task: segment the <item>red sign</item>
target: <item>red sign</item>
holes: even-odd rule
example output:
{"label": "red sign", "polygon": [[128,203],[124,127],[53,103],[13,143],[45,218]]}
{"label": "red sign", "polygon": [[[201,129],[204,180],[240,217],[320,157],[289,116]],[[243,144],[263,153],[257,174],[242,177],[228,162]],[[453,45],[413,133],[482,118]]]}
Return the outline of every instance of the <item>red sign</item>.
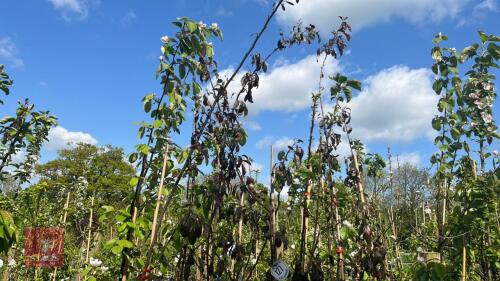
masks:
{"label": "red sign", "polygon": [[24,246],[25,256],[25,263],[26,267],[59,267],[63,265],[64,261],[64,229],[57,227],[36,227],[32,228],[25,228],[24,235],[25,233],[25,242]]}

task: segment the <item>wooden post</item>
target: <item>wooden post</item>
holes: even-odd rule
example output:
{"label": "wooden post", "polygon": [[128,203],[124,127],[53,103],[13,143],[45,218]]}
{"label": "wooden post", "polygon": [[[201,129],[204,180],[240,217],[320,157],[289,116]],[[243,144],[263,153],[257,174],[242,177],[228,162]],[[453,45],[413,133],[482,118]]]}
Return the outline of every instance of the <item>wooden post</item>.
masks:
{"label": "wooden post", "polygon": [[[361,180],[361,178],[358,179],[357,181],[357,185],[359,194],[359,198],[363,209],[364,211],[366,208],[365,204],[364,189]],[[361,177],[360,169],[359,169],[357,157],[356,152],[355,154],[353,150],[352,153],[352,155],[354,163],[355,170],[358,176],[359,177]]]}
{"label": "wooden post", "polygon": [[[300,256],[301,272],[305,273],[307,268],[306,263],[307,254],[306,256],[307,241],[309,221],[309,215],[308,206],[310,202],[311,193],[312,187],[312,181],[310,180],[309,179],[307,187],[305,195],[304,193],[305,198],[304,205],[302,209],[302,217],[303,221],[302,226],[302,234],[301,241],[302,239],[301,248],[301,258]],[[309,169],[311,169],[310,166]]]}
{"label": "wooden post", "polygon": [[159,210],[161,205],[161,198],[163,191],[164,180],[166,172],[166,168],[168,159],[168,154],[169,146],[167,143],[164,153],[162,169],[159,188],[158,190],[157,197],[156,205],[154,213],[153,221],[152,225],[151,236],[150,244],[152,245],[155,243],[156,237],[156,230],[158,219]]}
{"label": "wooden post", "polygon": [[397,234],[396,227],[394,222],[393,207],[391,206],[389,210],[389,216],[391,223],[392,232],[395,238],[395,249],[396,253],[397,263],[398,268],[402,268],[401,259],[399,251],[399,244],[397,241]]}
{"label": "wooden post", "polygon": [[89,261],[89,256],[91,236],[92,225],[93,217],[93,211],[94,201],[94,197],[92,197],[91,200],[90,217],[89,221],[89,225],[88,230],[89,228],[88,234],[86,252],[86,258],[85,260],[87,264]]}
{"label": "wooden post", "polygon": [[275,245],[276,229],[275,205],[275,203],[273,197],[274,193],[273,178],[274,156],[274,145],[271,145],[271,149],[270,170],[270,195],[271,205],[270,230],[272,235],[271,238],[272,240],[270,244],[271,246],[271,261],[273,265],[276,260],[276,249]]}
{"label": "wooden post", "polygon": [[[65,228],[65,224],[67,219],[68,208],[69,206],[69,202],[71,191],[69,191],[67,195],[66,202],[64,206],[64,213],[61,219],[61,223],[63,228]],[[57,267],[54,268],[53,276],[52,280],[55,281],[56,279],[57,271]]]}
{"label": "wooden post", "polygon": [[[336,240],[337,246],[340,245],[341,237],[340,232],[341,228],[340,223],[341,225],[341,220],[338,209],[337,202],[334,202],[335,212],[336,235]],[[343,280],[345,279],[344,272],[344,266],[343,253],[342,251],[337,255],[339,255],[338,259],[338,271],[337,273],[338,279]]]}
{"label": "wooden post", "polygon": [[425,203],[423,200],[422,204],[422,208],[423,220],[424,227],[426,223],[426,218],[425,207]]}

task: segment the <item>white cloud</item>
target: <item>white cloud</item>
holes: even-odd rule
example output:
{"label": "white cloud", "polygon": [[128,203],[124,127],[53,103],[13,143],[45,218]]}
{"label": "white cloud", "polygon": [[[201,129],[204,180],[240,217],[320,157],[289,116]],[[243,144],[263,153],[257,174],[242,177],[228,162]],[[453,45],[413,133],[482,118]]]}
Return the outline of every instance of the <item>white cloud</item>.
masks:
{"label": "white cloud", "polygon": [[416,166],[419,166],[421,162],[421,158],[419,153],[415,152],[410,152],[412,153],[404,153],[397,156],[397,158],[400,164],[408,163]]}
{"label": "white cloud", "polygon": [[233,15],[233,12],[224,8],[223,6],[219,6],[219,8],[217,10],[216,14],[221,17],[229,17]]}
{"label": "white cloud", "polygon": [[481,23],[485,18],[485,14],[489,13],[490,12],[496,12],[497,10],[497,5],[495,1],[493,0],[483,0],[478,4],[473,7],[470,16],[462,17],[457,25],[459,27],[466,25]]}
{"label": "white cloud", "polygon": [[364,90],[351,100],[353,135],[364,141],[410,141],[422,137],[430,137],[434,134],[430,122],[437,112],[436,105],[439,97],[432,91],[432,73],[427,69],[410,69],[405,66],[395,66],[388,69],[385,69],[370,77],[364,82]]}
{"label": "white cloud", "polygon": [[137,16],[135,12],[131,10],[130,9],[121,19],[121,23],[125,25],[130,25],[136,20]]}
{"label": "white cloud", "polygon": [[0,59],[1,61],[5,61],[10,64],[11,64],[12,67],[22,67],[24,64],[23,60],[18,57],[18,52],[17,48],[15,44],[10,37],[6,37],[0,38]]}
{"label": "white cloud", "polygon": [[294,24],[300,20],[307,24],[315,24],[324,33],[328,32],[337,27],[339,20],[337,16],[347,16],[354,30],[357,30],[377,23],[389,21],[394,18],[402,18],[410,22],[418,24],[432,22],[437,22],[449,18],[453,18],[459,14],[469,0],[372,0],[368,1],[364,0],[307,0],[287,9],[287,11],[278,15],[278,20],[282,25],[289,26]]}
{"label": "white cloud", "polygon": [[250,167],[245,161],[243,165],[244,165],[247,172],[249,174],[251,170],[253,176],[255,171],[259,171],[260,174],[263,170],[264,166],[261,164],[257,162],[252,162],[252,164]]}
{"label": "white cloud", "polygon": [[498,9],[494,0],[485,0],[480,3],[476,5],[473,9],[473,14],[475,14],[479,15],[479,13],[484,12],[496,11]]}
{"label": "white cloud", "polygon": [[275,151],[286,149],[288,145],[289,146],[293,145],[294,141],[294,140],[288,137],[284,136],[279,138],[271,136],[266,136],[258,141],[257,140],[256,147],[259,149],[270,149],[271,145],[275,145],[274,146]]}
{"label": "white cloud", "polygon": [[53,6],[56,10],[60,11],[63,19],[67,21],[70,21],[74,19],[85,19],[88,15],[89,5],[88,0],[48,0]]}
{"label": "white cloud", "polygon": [[53,151],[74,147],[79,143],[84,143],[96,145],[98,141],[88,133],[80,132],[74,132],[70,131],[60,126],[51,129],[48,136],[49,140],[44,146],[47,149]]}
{"label": "white cloud", "polygon": [[255,121],[249,119],[245,119],[240,122],[244,125],[243,126],[253,131],[260,131],[262,128],[260,124]]}
{"label": "white cloud", "polygon": [[[279,66],[273,68],[267,73],[263,73],[259,75],[259,87],[253,91],[253,99],[254,103],[247,103],[249,110],[249,114],[256,114],[262,110],[281,111],[290,112],[302,110],[310,106],[311,102],[311,92],[318,92],[318,82],[322,60],[318,62],[316,55],[310,55],[294,63],[290,63],[287,61],[281,61]],[[325,75],[332,75],[340,70],[339,62],[329,57],[324,71]],[[240,90],[240,83],[236,82],[241,80],[243,73],[236,75],[235,81],[229,87],[228,91],[233,93]],[[221,77],[229,76],[233,69],[221,70]],[[324,79],[324,83],[329,83],[328,79]]]}
{"label": "white cloud", "polygon": [[259,149],[263,149],[271,146],[272,143],[274,138],[270,136],[266,136],[258,141],[257,140],[256,147]]}

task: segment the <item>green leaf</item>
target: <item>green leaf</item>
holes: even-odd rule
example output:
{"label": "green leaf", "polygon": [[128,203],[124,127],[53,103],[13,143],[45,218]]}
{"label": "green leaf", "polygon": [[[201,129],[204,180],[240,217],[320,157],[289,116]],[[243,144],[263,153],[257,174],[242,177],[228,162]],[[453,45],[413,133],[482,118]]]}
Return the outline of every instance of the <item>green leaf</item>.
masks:
{"label": "green leaf", "polygon": [[195,94],[199,94],[201,91],[202,90],[200,85],[196,82],[191,83],[193,84],[192,87],[193,85],[193,90]]}
{"label": "green leaf", "polygon": [[247,135],[245,131],[243,130],[245,129],[241,129],[240,131],[240,135],[239,142],[240,146],[244,146],[246,143],[247,139]]}
{"label": "green leaf", "polygon": [[441,48],[440,48],[436,46],[437,47],[434,47],[431,51],[431,55],[433,60],[438,61],[442,58]]}
{"label": "green leaf", "polygon": [[432,122],[432,126],[436,131],[440,131],[441,129],[441,122],[437,117],[433,119]]}
{"label": "green leaf", "polygon": [[214,55],[214,51],[212,45],[208,44],[206,46],[206,53],[207,57],[212,58]]}
{"label": "green leaf", "polygon": [[163,120],[155,120],[153,123],[153,127],[156,129],[160,128],[163,124]]}
{"label": "green leaf", "polygon": [[148,155],[149,153],[149,146],[145,144],[141,144],[137,146],[137,152],[138,150],[141,154],[145,155]]}
{"label": "green leaf", "polygon": [[355,89],[359,91],[361,91],[361,82],[357,80],[348,80],[346,84],[350,87]]}
{"label": "green leaf", "polygon": [[488,52],[492,55],[492,57],[496,60],[500,59],[500,47],[494,43],[490,43],[487,48]]}
{"label": "green leaf", "polygon": [[486,43],[484,42],[488,41],[489,37],[482,31],[478,31],[479,36],[482,43]]}
{"label": "green leaf", "polygon": [[278,154],[278,160],[280,161],[284,161],[285,159],[285,153],[284,151],[280,151]]}
{"label": "green leaf", "polygon": [[137,177],[133,177],[129,182],[130,186],[136,186],[138,182],[139,178]]}
{"label": "green leaf", "polygon": [[151,109],[152,101],[155,95],[154,93],[147,95],[143,98],[144,104],[144,109],[147,114]]}
{"label": "green leaf", "polygon": [[444,35],[440,32],[440,33],[436,35],[432,41],[435,44],[439,44],[440,42],[448,40],[448,37]]}
{"label": "green leaf", "polygon": [[434,82],[432,87],[436,94],[440,94],[442,90],[443,86],[443,80],[439,79]]}
{"label": "green leaf", "polygon": [[138,158],[138,153],[134,152],[135,153],[131,153],[129,156],[129,161],[130,163],[134,163]]}
{"label": "green leaf", "polygon": [[185,66],[184,64],[180,64],[179,67],[179,74],[181,79],[185,79],[184,78],[186,75],[186,71]]}
{"label": "green leaf", "polygon": [[123,248],[121,246],[117,245],[116,245],[112,247],[111,250],[115,255],[120,255],[123,250]]}
{"label": "green leaf", "polygon": [[127,240],[125,240],[121,239],[123,240],[118,240],[117,243],[120,247],[125,248],[132,248],[134,246],[133,243]]}
{"label": "green leaf", "polygon": [[198,25],[195,23],[191,21],[186,21],[186,25],[189,31],[192,32],[196,31],[198,29]]}

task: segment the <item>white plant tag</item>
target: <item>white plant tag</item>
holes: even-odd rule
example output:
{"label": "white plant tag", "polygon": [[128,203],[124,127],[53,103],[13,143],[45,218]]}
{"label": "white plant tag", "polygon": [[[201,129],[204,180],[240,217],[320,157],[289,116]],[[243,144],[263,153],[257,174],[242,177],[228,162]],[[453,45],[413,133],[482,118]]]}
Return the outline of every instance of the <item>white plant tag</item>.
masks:
{"label": "white plant tag", "polygon": [[271,269],[271,274],[276,280],[280,281],[284,280],[288,277],[289,273],[289,269],[288,265],[284,262],[280,260],[277,260],[273,265]]}

